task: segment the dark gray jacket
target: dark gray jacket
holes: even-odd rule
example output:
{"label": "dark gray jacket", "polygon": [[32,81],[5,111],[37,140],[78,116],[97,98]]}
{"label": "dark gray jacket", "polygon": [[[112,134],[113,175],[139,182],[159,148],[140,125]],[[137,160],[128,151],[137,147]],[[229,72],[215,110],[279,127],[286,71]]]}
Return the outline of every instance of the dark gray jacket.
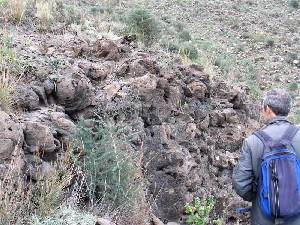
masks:
{"label": "dark gray jacket", "polygon": [[[233,185],[235,190],[244,200],[252,202],[251,219],[252,225],[271,225],[275,224],[275,221],[267,218],[263,215],[260,209],[258,201],[258,197],[255,191],[254,184],[257,179],[260,160],[263,154],[264,146],[261,140],[254,135],[252,135],[245,139],[241,151],[241,155],[238,163],[234,169],[233,174]],[[266,124],[267,125],[261,129],[264,131],[271,137],[275,140],[279,140],[290,124],[286,117],[281,117],[277,116]],[[283,221],[277,221],[276,220],[276,224],[293,225],[300,225],[300,215],[299,217]],[[300,130],[296,135],[293,140],[293,145],[299,157],[300,157]]]}

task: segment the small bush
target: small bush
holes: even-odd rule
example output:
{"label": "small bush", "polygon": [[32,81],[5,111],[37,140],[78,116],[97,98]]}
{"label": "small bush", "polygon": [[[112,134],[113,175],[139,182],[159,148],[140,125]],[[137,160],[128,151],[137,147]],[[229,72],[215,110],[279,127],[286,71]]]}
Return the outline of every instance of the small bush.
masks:
{"label": "small bush", "polygon": [[109,203],[114,206],[119,206],[125,203],[130,204],[133,199],[139,187],[139,184],[136,179],[137,173],[137,168],[130,152],[126,152],[125,148],[127,140],[126,127],[120,123],[117,124],[109,118],[103,118],[99,116],[92,123],[94,124],[93,128],[85,127],[83,120],[79,123],[77,133],[74,138],[74,142],[75,146],[79,146],[82,157],[82,160],[76,160],[76,163],[85,175],[85,179],[87,187],[88,196],[91,204],[93,205],[101,200]]}
{"label": "small bush", "polygon": [[179,50],[180,55],[185,58],[187,58],[191,60],[196,60],[198,57],[198,52],[197,48],[193,45],[189,43],[183,43]]}
{"label": "small bush", "polygon": [[266,40],[266,46],[269,47],[273,47],[275,44],[275,39],[272,37],[268,37]]}
{"label": "small bush", "polygon": [[79,9],[75,3],[76,2],[70,3],[69,3],[66,1],[61,0],[57,0],[56,3],[56,8],[55,6],[56,11],[54,13],[55,18],[59,21],[68,24],[73,24],[71,23],[79,24],[82,18],[80,8]]}
{"label": "small bush", "polygon": [[231,54],[225,53],[223,53],[215,58],[214,63],[215,66],[219,67],[223,74],[226,75],[229,73],[232,67],[235,63],[235,59],[234,58]]}
{"label": "small bush", "polygon": [[191,225],[205,225],[209,224],[210,220],[210,214],[215,205],[215,201],[213,197],[209,197],[201,199],[198,197],[197,197],[192,204],[188,204],[185,206],[185,210],[187,215],[187,223]]}
{"label": "small bush", "polygon": [[80,23],[81,19],[81,14],[79,9],[77,9],[77,7],[73,4],[70,5],[64,4],[63,10],[64,8],[64,14],[65,22],[67,22],[69,24],[73,23],[77,24]]}
{"label": "small bush", "polygon": [[93,215],[86,212],[81,212],[83,211],[76,210],[70,207],[66,206],[62,207],[50,216],[44,218],[39,216],[34,215],[31,220],[31,225],[64,225],[68,224],[72,225],[74,224],[95,225],[95,221]]}
{"label": "small bush", "polygon": [[0,8],[3,13],[4,8],[7,7],[7,0],[0,0]]}
{"label": "small bush", "polygon": [[163,40],[161,44],[161,46],[169,51],[169,52],[178,53],[180,48],[179,45],[179,43],[175,41],[171,40]]}
{"label": "small bush", "polygon": [[266,47],[272,47],[274,46],[276,41],[276,37],[274,37],[271,35],[267,33],[261,32],[257,32],[252,36],[254,37],[252,37],[255,42],[260,42],[265,43]]}
{"label": "small bush", "polygon": [[297,53],[291,52],[290,51],[287,55],[286,61],[291,64],[293,64],[294,60],[298,60],[298,56]]}
{"label": "small bush", "polygon": [[168,51],[175,53],[178,53],[180,48],[178,44],[179,43],[177,43],[173,41],[171,42],[169,42],[167,46]]}
{"label": "small bush", "polygon": [[298,108],[294,113],[294,114],[290,116],[290,119],[293,123],[300,124],[300,108]]}
{"label": "small bush", "polygon": [[[39,179],[35,181],[30,180],[15,169],[16,162],[12,161],[7,170],[3,179],[0,180],[0,225],[23,224],[32,224],[27,222],[29,222],[33,213],[38,216],[46,217],[55,211],[60,205],[59,201],[63,195],[65,187],[69,185],[72,175],[67,168],[56,169],[56,171],[45,179]],[[36,176],[41,178],[41,174]]]}
{"label": "small bush", "polygon": [[42,0],[40,0],[36,2],[36,17],[39,19],[40,25],[45,26],[47,26],[52,22],[53,18],[53,11],[55,8],[55,1],[52,0],[48,1]]}
{"label": "small bush", "polygon": [[10,13],[11,18],[16,22],[21,22],[21,21],[26,10],[27,5],[28,1],[29,0],[9,0],[8,2],[8,6]]}
{"label": "small bush", "polygon": [[299,7],[299,0],[290,0],[289,2],[289,6],[293,8],[298,9]]}
{"label": "small bush", "polygon": [[13,88],[8,73],[9,75],[9,71],[5,69],[0,67],[0,73],[3,73],[1,74],[0,75],[0,109],[5,111],[9,111],[12,107],[13,103],[12,98],[12,92]]}
{"label": "small bush", "polygon": [[151,44],[158,36],[160,32],[160,30],[159,23],[155,20],[154,16],[151,15],[148,10],[141,8],[136,8],[130,12],[127,19],[126,20],[128,30],[131,34],[135,34],[142,41],[147,44]]}
{"label": "small bush", "polygon": [[259,86],[257,81],[255,80],[253,80],[247,79],[246,82],[247,87],[249,88],[250,92],[254,98],[255,97],[257,99],[261,98],[262,94],[262,92]]}
{"label": "small bush", "polygon": [[183,41],[190,41],[192,38],[189,32],[187,31],[183,31],[179,33],[179,39]]}
{"label": "small bush", "polygon": [[13,50],[12,45],[12,40],[9,36],[5,36],[0,39],[0,108],[5,111],[9,111],[11,109],[12,105],[12,96],[11,94],[13,90],[13,84],[11,75],[12,73],[12,69],[17,69],[15,53]]}
{"label": "small bush", "polygon": [[298,84],[295,82],[293,82],[289,84],[288,88],[290,92],[296,92],[298,89]]}

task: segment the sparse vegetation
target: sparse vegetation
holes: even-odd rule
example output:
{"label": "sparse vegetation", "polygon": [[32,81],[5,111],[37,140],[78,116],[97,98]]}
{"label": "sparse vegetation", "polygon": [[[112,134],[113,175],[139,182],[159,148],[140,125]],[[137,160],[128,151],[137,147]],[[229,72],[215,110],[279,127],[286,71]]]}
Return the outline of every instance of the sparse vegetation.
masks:
{"label": "sparse vegetation", "polygon": [[11,46],[11,41],[9,37],[3,37],[0,41],[0,109],[7,111],[11,109],[12,105],[12,98],[11,94],[13,90],[12,80],[11,75],[11,70],[10,68],[14,65],[15,59],[14,51],[13,50]]}
{"label": "sparse vegetation", "polygon": [[31,220],[31,225],[64,225],[68,224],[73,225],[78,224],[91,225],[95,225],[95,220],[93,215],[89,213],[80,211],[68,206],[62,206],[54,213],[52,215],[45,218],[34,216]]}
{"label": "sparse vegetation", "polygon": [[288,52],[286,61],[291,64],[293,64],[294,61],[298,59],[298,54],[293,52]]}
{"label": "sparse vegetation", "polygon": [[269,47],[273,47],[275,44],[275,39],[272,37],[268,37],[266,40],[266,46]]}
{"label": "sparse vegetation", "polygon": [[36,181],[26,180],[26,176],[22,176],[22,174],[17,173],[15,168],[16,164],[12,162],[5,174],[5,177],[0,180],[0,222],[2,225],[19,224],[28,224],[28,223],[34,211],[36,216],[47,216],[54,212],[60,204],[60,202],[64,188],[68,185],[72,176],[70,171],[66,170],[66,168],[60,169],[59,168],[50,176],[45,179],[39,179]]}
{"label": "sparse vegetation", "polygon": [[79,126],[74,140],[76,144],[74,146],[80,146],[78,150],[84,155],[84,159],[76,161],[76,165],[80,167],[85,175],[85,178],[89,200],[92,205],[99,203],[101,201],[109,201],[114,206],[119,206],[123,204],[131,204],[140,186],[138,170],[132,156],[129,152],[126,152],[126,127],[120,123],[116,124],[111,118],[103,118],[99,116],[93,122],[94,126],[91,128],[85,126],[82,120]]}
{"label": "sparse vegetation", "polygon": [[10,77],[9,76],[9,70],[0,67],[0,105],[0,109],[4,110],[5,111],[9,111],[12,107],[13,102],[12,99],[12,91],[13,89]]}
{"label": "sparse vegetation", "polygon": [[292,91],[292,93],[297,91],[298,89],[298,83],[294,82],[293,82],[289,84],[288,88],[291,93]]}
{"label": "sparse vegetation", "polygon": [[183,41],[190,41],[192,38],[189,32],[185,30],[179,33],[179,39]]}
{"label": "sparse vegetation", "polygon": [[297,9],[299,8],[299,0],[289,0],[289,3],[290,7]]}
{"label": "sparse vegetation", "polygon": [[187,215],[187,223],[191,225],[205,225],[209,224],[210,220],[210,214],[213,208],[214,208],[215,202],[214,198],[211,195],[210,197],[204,198],[202,198],[196,197],[193,203],[188,204],[185,206],[185,210]]}
{"label": "sparse vegetation", "polygon": [[74,23],[76,24],[80,23],[81,19],[82,19],[81,16],[80,8],[76,7],[76,5],[72,4],[65,3],[60,1],[60,2],[57,3],[56,9],[60,11],[60,16],[62,21],[67,22],[65,23],[70,24]]}
{"label": "sparse vegetation", "polygon": [[196,47],[190,43],[182,43],[179,49],[179,53],[183,58],[183,59],[187,60],[185,59],[196,60],[198,57],[198,51]]}
{"label": "sparse vegetation", "polygon": [[56,2],[53,0],[47,1],[43,0],[39,0],[37,1],[36,2],[36,16],[38,19],[42,27],[43,26],[48,26],[51,22],[53,19],[53,11],[55,10]]}
{"label": "sparse vegetation", "polygon": [[226,77],[230,71],[235,64],[235,60],[233,56],[231,54],[227,53],[224,53],[216,57],[215,62],[214,60],[214,65],[219,67],[222,72]]}
{"label": "sparse vegetation", "polygon": [[292,114],[294,115],[290,116],[291,121],[296,124],[300,124],[300,108],[296,109],[296,111]]}
{"label": "sparse vegetation", "polygon": [[11,17],[12,20],[16,22],[21,22],[22,19],[25,13],[28,2],[28,0],[9,0],[8,2],[7,0],[8,7]]}
{"label": "sparse vegetation", "polygon": [[126,22],[129,33],[137,35],[138,39],[142,41],[147,44],[151,44],[156,39],[157,39],[160,32],[160,29],[159,24],[156,20],[154,16],[152,16],[148,10],[144,8],[134,8],[129,14],[127,20],[126,18]]}
{"label": "sparse vegetation", "polygon": [[274,46],[276,41],[275,39],[276,38],[271,35],[267,33],[263,32],[256,32],[253,36],[253,40],[256,42],[261,43],[265,43],[266,47],[272,47]]}

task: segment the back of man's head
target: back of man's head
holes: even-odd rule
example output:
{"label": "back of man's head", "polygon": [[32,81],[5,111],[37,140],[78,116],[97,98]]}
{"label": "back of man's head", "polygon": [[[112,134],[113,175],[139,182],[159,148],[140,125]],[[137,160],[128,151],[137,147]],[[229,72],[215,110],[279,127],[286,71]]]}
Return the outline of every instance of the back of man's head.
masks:
{"label": "back of man's head", "polygon": [[291,107],[292,102],[291,98],[289,94],[286,90],[278,88],[272,90],[267,92],[264,97],[263,104],[264,109],[266,109],[267,106],[271,109],[276,116],[286,116],[289,114]]}

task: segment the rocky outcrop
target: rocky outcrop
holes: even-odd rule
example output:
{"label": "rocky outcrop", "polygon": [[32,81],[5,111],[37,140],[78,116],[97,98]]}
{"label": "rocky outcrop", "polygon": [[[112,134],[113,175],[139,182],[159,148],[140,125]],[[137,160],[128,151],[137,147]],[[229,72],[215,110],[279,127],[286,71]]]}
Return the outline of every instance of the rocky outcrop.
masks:
{"label": "rocky outcrop", "polygon": [[1,161],[9,159],[12,155],[13,151],[21,148],[23,143],[24,137],[22,130],[22,126],[16,119],[2,111],[0,111],[0,159]]}
{"label": "rocky outcrop", "polygon": [[[232,169],[238,157],[238,152],[242,139],[246,134],[248,129],[256,125],[250,118],[255,114],[242,91],[235,89],[224,82],[210,79],[199,65],[176,65],[166,70],[158,65],[159,57],[156,53],[139,52],[130,45],[105,39],[101,39],[89,45],[71,47],[68,51],[74,51],[68,65],[54,78],[36,79],[16,89],[16,104],[21,111],[18,121],[4,112],[0,112],[0,160],[9,160],[14,149],[18,148],[23,151],[27,175],[35,179],[42,179],[53,172],[52,161],[63,155],[68,138],[75,130],[75,120],[81,117],[87,119],[93,117],[95,109],[99,109],[115,116],[115,120],[126,120],[131,126],[133,132],[139,134],[130,140],[130,150],[143,152],[143,166],[149,199],[156,199],[152,207],[155,215],[154,223],[177,221],[184,219],[184,205],[193,200],[195,196],[203,196],[214,195],[220,204],[216,208],[214,214],[220,216],[224,210],[232,210],[236,197],[232,200],[229,195],[232,191],[230,178]],[[37,176],[37,169],[42,172],[42,176]],[[228,219],[225,224],[232,224]],[[87,56],[93,59],[88,61]],[[105,223],[101,220],[98,224]],[[230,220],[234,221],[233,215]]]}

